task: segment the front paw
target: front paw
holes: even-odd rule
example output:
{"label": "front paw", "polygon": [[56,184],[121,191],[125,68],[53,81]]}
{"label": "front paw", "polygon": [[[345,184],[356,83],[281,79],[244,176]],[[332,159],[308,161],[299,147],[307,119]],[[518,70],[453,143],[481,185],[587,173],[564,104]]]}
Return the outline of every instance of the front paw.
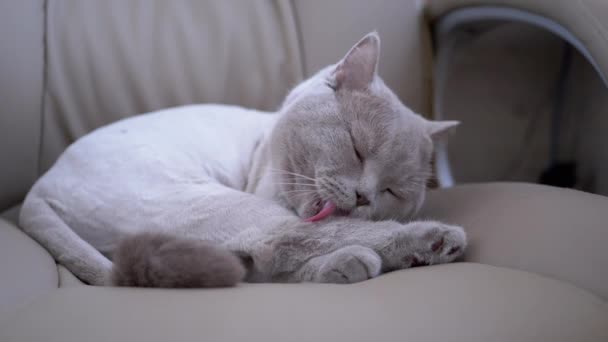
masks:
{"label": "front paw", "polygon": [[448,263],[453,261],[462,256],[467,244],[466,234],[462,227],[442,223],[433,221],[422,221],[408,224],[401,230],[397,231],[393,237],[393,243],[389,244],[382,255],[387,259],[385,266],[385,271],[420,266]]}
{"label": "front paw", "polygon": [[317,275],[315,281],[325,283],[354,283],[366,280],[380,275],[382,262],[379,255],[371,249],[363,246],[346,246],[325,256]]}
{"label": "front paw", "polygon": [[438,264],[452,262],[463,254],[466,247],[466,234],[462,227],[444,224],[439,222],[430,222],[429,226],[422,230],[421,243],[422,254],[421,254],[422,260],[419,260],[424,264]]}

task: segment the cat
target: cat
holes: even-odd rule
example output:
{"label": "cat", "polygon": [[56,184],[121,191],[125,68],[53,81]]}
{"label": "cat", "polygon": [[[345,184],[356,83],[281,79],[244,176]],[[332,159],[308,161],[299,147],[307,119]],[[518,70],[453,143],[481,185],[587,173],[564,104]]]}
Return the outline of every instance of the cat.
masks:
{"label": "cat", "polygon": [[380,49],[380,37],[373,31],[354,45],[342,59],[293,88],[275,114],[226,105],[190,105],[132,117],[95,130],[73,143],[29,191],[19,216],[22,229],[48,249],[57,261],[90,285],[165,287],[202,287],[231,286],[241,282],[298,282],[353,283],[376,277],[381,273],[416,266],[451,262],[463,255],[467,242],[463,228],[435,221],[410,221],[424,201],[434,142],[443,138],[459,124],[453,121],[429,121],[408,109],[384,83],[377,72]]}

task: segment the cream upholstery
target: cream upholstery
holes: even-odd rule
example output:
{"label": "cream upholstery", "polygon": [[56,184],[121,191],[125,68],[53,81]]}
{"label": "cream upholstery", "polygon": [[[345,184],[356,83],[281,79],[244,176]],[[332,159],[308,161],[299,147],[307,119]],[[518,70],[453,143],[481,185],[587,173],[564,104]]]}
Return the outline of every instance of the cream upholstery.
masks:
{"label": "cream upholstery", "polygon": [[43,169],[48,168],[69,143],[97,127],[131,115],[177,105],[203,102],[236,104],[261,109],[272,109],[278,106],[289,88],[303,78],[294,17],[290,2],[280,1],[219,1],[110,0],[112,1],[48,1],[47,29],[47,84],[45,100],[41,158]]}
{"label": "cream upholstery", "polygon": [[419,216],[457,223],[467,227],[470,243],[465,257],[467,261],[519,269],[542,274],[556,279],[560,279],[589,290],[608,300],[608,271],[608,252],[605,246],[608,241],[608,224],[605,217],[608,206],[608,198],[582,192],[522,183],[494,183],[461,186],[430,193],[426,204]]}
{"label": "cream upholstery", "polygon": [[485,341],[553,341],[606,341],[608,337],[608,313],[605,302],[588,293],[570,285],[529,273],[477,264],[456,264],[397,272],[355,285],[281,284],[246,285],[233,289],[186,291],[76,287],[58,290],[0,324],[0,340],[5,341],[149,341],[277,341],[460,341],[464,342]]}
{"label": "cream upholstery", "polygon": [[[243,285],[233,289],[193,291],[96,288],[83,285],[10,222],[0,219],[0,341],[112,341],[117,340],[302,341],[319,340],[344,341],[398,340],[435,341],[608,341],[608,279],[604,271],[608,263],[606,217],[607,199],[583,193],[523,184],[467,185],[431,192],[421,216],[464,224],[472,239],[465,263],[400,271],[357,285],[281,284]],[[224,102],[268,109],[276,106],[291,86],[323,65],[336,61],[359,36],[376,28],[383,38],[381,73],[404,101],[421,113],[430,113],[430,58],[428,28],[421,16],[421,1],[311,0],[209,1],[184,0],[168,1],[118,0],[100,1],[25,0],[0,3],[0,69],[4,77],[0,78],[0,214],[12,220],[29,186],[70,142],[102,124],[151,109],[193,102]],[[432,14],[439,15],[453,7],[431,1]],[[604,6],[599,2],[587,1],[588,6]]]}
{"label": "cream upholstery", "polygon": [[54,260],[43,248],[27,236],[12,224],[0,218],[0,320],[14,309],[24,305],[33,299],[58,287],[58,278]]}
{"label": "cream upholstery", "polygon": [[0,45],[2,52],[0,56],[0,100],[1,106],[0,113],[0,211],[21,201],[25,193],[38,176],[38,150],[40,146],[41,112],[43,84],[43,27],[44,21],[43,0],[25,0],[21,1],[0,1]]}

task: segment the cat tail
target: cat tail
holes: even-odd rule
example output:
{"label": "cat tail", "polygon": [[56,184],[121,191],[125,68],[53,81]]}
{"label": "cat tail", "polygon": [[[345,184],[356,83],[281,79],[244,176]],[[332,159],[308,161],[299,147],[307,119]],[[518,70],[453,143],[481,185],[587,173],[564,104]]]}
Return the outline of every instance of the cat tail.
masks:
{"label": "cat tail", "polygon": [[233,286],[242,281],[246,274],[245,268],[238,257],[227,249],[221,247],[208,242],[183,238],[160,233],[138,233],[122,240],[115,251],[113,258],[114,263],[110,277],[112,285],[119,286],[169,288],[195,288],[228,287]]}

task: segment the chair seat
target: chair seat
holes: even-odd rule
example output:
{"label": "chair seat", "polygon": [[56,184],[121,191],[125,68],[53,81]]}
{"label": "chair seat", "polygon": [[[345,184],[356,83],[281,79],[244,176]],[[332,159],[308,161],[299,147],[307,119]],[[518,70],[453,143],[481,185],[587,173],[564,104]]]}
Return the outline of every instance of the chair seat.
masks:
{"label": "chair seat", "polygon": [[608,198],[584,192],[526,183],[483,183],[457,186],[453,188],[431,191],[419,216],[462,225],[469,235],[469,244],[465,257],[466,261],[525,270],[569,282],[577,286],[590,290],[608,300],[608,254],[605,246],[608,241]]}
{"label": "chair seat", "polygon": [[216,341],[399,341],[403,340],[422,341],[605,341],[608,336],[608,309],[600,298],[574,286],[525,272],[478,264],[460,263],[394,272],[366,282],[350,285],[304,284],[251,284],[229,289],[205,290],[174,290],[106,288],[83,286],[60,289],[0,324],[0,341],[118,341],[133,340],[153,342],[191,340]]}
{"label": "chair seat", "polygon": [[50,290],[0,321],[0,341],[108,341],[131,340],[158,341],[199,339],[213,341],[371,341],[375,340],[458,341],[608,341],[608,279],[605,271],[608,261],[604,246],[608,236],[605,221],[608,211],[608,199],[586,193],[531,184],[492,183],[466,185],[431,191],[420,216],[463,225],[469,234],[470,244],[464,262],[399,271],[383,275],[373,280],[351,285],[305,284],[244,284],[235,288],[207,290],[174,290],[94,287],[76,285]]}

